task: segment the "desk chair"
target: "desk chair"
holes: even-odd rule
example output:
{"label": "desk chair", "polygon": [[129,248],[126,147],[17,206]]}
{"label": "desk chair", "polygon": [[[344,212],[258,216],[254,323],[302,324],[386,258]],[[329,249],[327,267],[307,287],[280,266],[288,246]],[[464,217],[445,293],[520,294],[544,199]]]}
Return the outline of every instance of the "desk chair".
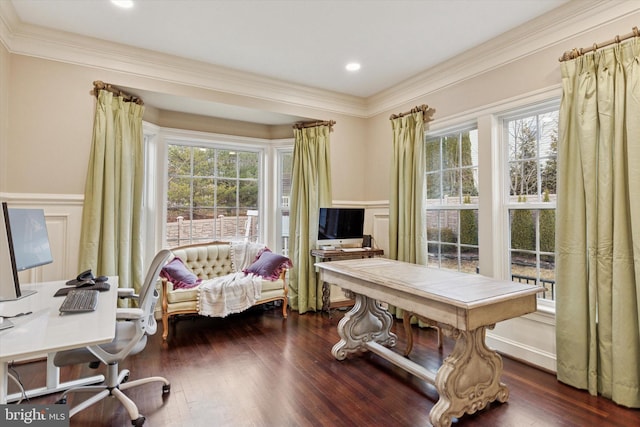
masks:
{"label": "desk chair", "polygon": [[147,341],[147,336],[155,333],[157,329],[157,324],[154,317],[154,309],[159,295],[155,287],[160,271],[172,253],[167,250],[161,250],[154,258],[147,274],[139,295],[135,295],[132,289],[126,289],[119,290],[119,296],[133,299],[138,301],[138,308],[129,308],[117,309],[115,339],[111,343],[63,351],[56,353],[53,363],[58,367],[85,363],[94,364],[104,363],[107,367],[104,383],[98,385],[77,387],[67,390],[56,403],[66,404],[68,394],[76,392],[94,392],[98,393],[72,408],[69,413],[70,417],[108,396],[113,396],[118,399],[128,412],[133,426],[140,426],[144,425],[145,417],[139,412],[135,403],[121,391],[147,383],[158,381],[163,383],[162,394],[170,392],[170,383],[166,378],[157,376],[140,379],[128,382],[129,370],[125,369],[119,372],[119,362],[123,361],[127,356],[137,354],[143,350]]}

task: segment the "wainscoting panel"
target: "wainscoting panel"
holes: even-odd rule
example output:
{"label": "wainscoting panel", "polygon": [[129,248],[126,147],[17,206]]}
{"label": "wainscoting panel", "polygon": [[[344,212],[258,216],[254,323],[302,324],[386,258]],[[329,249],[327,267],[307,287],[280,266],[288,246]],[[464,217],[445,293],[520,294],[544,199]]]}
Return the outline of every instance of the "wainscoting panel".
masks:
{"label": "wainscoting panel", "polygon": [[79,245],[82,215],[83,195],[33,194],[0,194],[0,199],[7,202],[10,207],[20,208],[43,209],[47,226],[47,230],[53,258],[53,263],[25,271],[19,273],[20,283],[28,283],[61,280],[68,280],[76,277],[78,273]]}

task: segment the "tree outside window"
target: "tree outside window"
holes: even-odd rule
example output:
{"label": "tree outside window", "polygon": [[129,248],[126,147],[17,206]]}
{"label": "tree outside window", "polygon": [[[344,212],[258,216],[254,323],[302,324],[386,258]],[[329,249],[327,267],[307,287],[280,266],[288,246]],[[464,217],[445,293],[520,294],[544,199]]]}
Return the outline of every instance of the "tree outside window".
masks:
{"label": "tree outside window", "polygon": [[504,121],[508,144],[508,155],[509,191],[507,202],[509,217],[509,245],[510,273],[512,280],[544,286],[546,291],[539,296],[553,301],[555,292],[555,224],[556,170],[558,131],[558,110],[549,111],[512,118]]}
{"label": "tree outside window", "polygon": [[427,135],[425,143],[427,204],[427,222],[428,266],[472,273],[476,273],[478,262],[478,140],[477,129],[466,129],[439,136]]}
{"label": "tree outside window", "polygon": [[175,246],[203,241],[243,239],[250,241],[258,241],[258,212],[260,153],[256,151],[244,151],[232,149],[174,144],[168,144],[168,170],[166,239],[169,246]]}

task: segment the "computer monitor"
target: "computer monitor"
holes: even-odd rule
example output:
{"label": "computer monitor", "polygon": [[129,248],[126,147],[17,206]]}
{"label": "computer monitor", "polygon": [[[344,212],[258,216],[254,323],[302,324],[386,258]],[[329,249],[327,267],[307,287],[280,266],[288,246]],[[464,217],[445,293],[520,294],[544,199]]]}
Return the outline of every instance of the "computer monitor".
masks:
{"label": "computer monitor", "polygon": [[364,208],[320,208],[318,222],[318,235],[317,244],[319,248],[329,246],[333,247],[350,246],[362,246],[364,222],[365,211]]}
{"label": "computer monitor", "polygon": [[2,248],[1,255],[2,259],[1,264],[3,272],[0,276],[0,301],[19,299],[35,293],[35,291],[25,291],[21,290],[18,273],[22,271],[44,265],[53,262],[43,209],[35,209],[9,208],[6,202],[2,202],[2,224],[0,232],[0,244]]}

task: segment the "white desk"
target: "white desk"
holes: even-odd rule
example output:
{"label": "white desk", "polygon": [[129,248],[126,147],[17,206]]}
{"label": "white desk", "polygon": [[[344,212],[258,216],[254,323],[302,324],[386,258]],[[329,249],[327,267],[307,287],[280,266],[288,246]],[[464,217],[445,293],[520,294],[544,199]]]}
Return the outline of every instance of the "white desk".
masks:
{"label": "white desk", "polygon": [[[436,427],[450,426],[453,418],[478,411],[494,400],[505,402],[509,395],[508,388],[501,381],[502,361],[499,355],[485,345],[485,331],[501,321],[536,311],[536,293],[543,291],[542,287],[498,280],[487,277],[431,268],[382,258],[317,263],[322,280],[339,286],[355,297],[355,305],[338,324],[338,332],[341,339],[332,349],[332,354],[339,360],[344,360],[349,353],[371,351],[435,386],[440,398],[429,414],[431,423]],[[377,302],[383,301],[433,320],[446,335],[457,340],[453,352],[444,361],[437,374],[385,347],[395,345],[398,337],[390,331],[394,318]]]}
{"label": "white desk", "polygon": [[110,278],[110,291],[100,292],[97,309],[92,312],[60,315],[59,309],[64,297],[53,297],[54,292],[66,285],[64,281],[49,282],[23,286],[24,288],[37,290],[37,294],[15,301],[0,302],[0,315],[12,316],[18,313],[32,311],[30,315],[9,319],[16,326],[0,331],[0,404],[19,399],[21,394],[7,396],[8,376],[8,364],[15,360],[37,357],[47,354],[47,383],[45,387],[27,391],[27,398],[65,390],[74,386],[99,382],[104,379],[102,375],[64,383],[59,383],[59,369],[52,364],[52,356],[58,351],[110,342],[115,336],[117,294],[118,278]]}

